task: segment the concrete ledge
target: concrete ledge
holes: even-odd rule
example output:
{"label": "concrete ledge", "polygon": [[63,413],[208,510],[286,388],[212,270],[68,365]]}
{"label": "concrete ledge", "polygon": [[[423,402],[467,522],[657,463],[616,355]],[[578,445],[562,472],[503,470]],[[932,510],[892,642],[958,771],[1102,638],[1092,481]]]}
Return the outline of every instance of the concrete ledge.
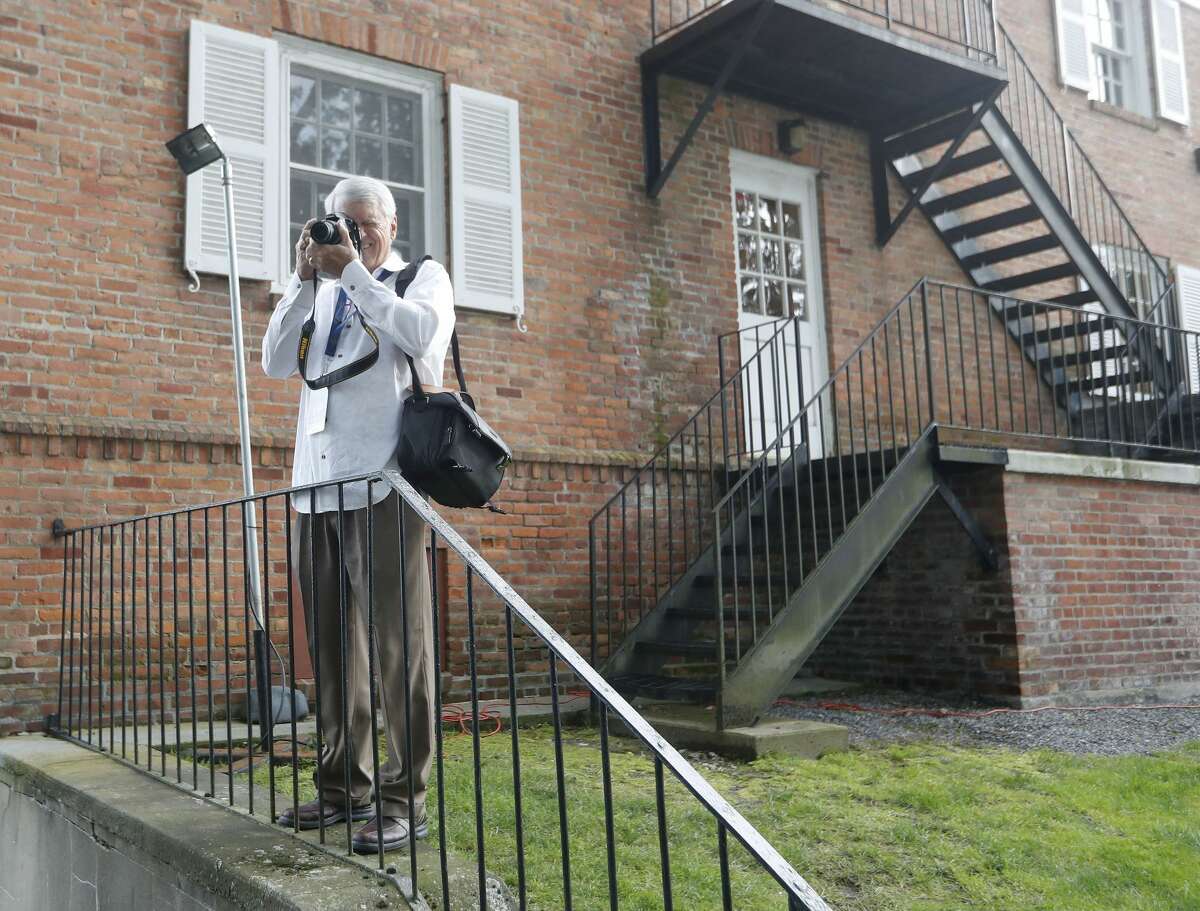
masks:
{"label": "concrete ledge", "polygon": [[643,707],[641,711],[648,721],[676,748],[712,751],[733,758],[752,760],[772,752],[815,759],[828,753],[848,750],[848,728],[830,723],[788,719],[768,719],[751,726],[716,730],[712,713],[702,707],[673,704],[660,704]]}
{"label": "concrete ledge", "polygon": [[39,735],[23,735],[0,740],[0,909],[62,908],[115,909],[288,909],[406,909],[410,906],[394,884],[242,814],[212,804],[110,758],[75,745]]}
{"label": "concrete ledge", "polygon": [[1011,472],[1113,480],[1122,480],[1193,486],[1200,486],[1200,466],[1184,464],[1088,455],[956,445],[943,445],[938,448],[942,461],[978,464],[1003,465],[1005,470]]}

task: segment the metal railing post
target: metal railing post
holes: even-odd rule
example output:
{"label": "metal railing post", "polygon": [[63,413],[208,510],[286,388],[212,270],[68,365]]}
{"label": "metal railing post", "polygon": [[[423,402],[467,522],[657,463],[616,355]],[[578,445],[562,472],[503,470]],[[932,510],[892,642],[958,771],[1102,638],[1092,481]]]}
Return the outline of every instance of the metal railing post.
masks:
{"label": "metal railing post", "polygon": [[[929,419],[927,423],[931,424],[937,422],[937,415],[935,407],[934,376],[928,306],[928,279],[923,279],[921,283],[921,300],[925,354],[925,359],[927,390],[927,396],[929,411]],[[922,433],[925,428],[921,428]]]}
{"label": "metal railing post", "polygon": [[983,0],[990,11],[992,40],[992,52],[993,58],[998,64],[999,60],[999,41],[998,18],[996,7],[998,0]]}

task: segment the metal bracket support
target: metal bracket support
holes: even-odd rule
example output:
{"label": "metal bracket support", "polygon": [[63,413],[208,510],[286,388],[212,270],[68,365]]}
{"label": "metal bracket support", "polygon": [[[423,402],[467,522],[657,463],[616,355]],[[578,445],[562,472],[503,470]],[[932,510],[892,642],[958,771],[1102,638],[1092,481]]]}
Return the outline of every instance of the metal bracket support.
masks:
{"label": "metal bracket support", "polygon": [[656,198],[707,116],[715,105],[716,100],[735,71],[766,19],[775,0],[763,0],[750,24],[741,35],[738,45],[728,57],[717,78],[678,143],[666,164],[662,166],[661,139],[658,82],[659,72],[657,67],[643,67],[642,80],[642,95],[646,166],[646,178],[647,196]]}
{"label": "metal bracket support", "polygon": [[941,474],[935,470],[934,475],[938,493],[970,537],[987,569],[995,573],[999,567],[999,560],[997,552],[975,519],[962,503]]}
{"label": "metal bracket support", "polygon": [[[886,206],[886,169],[875,162],[876,155],[883,156],[882,137],[878,137],[880,146],[877,151],[875,136],[871,140],[872,174],[873,189],[875,196],[875,206],[877,245],[881,248],[887,244],[933,184],[935,183],[971,133],[977,129],[1006,86],[1002,84],[995,89],[977,107],[969,121],[916,189],[910,192],[905,205],[894,219],[888,219],[889,212]],[[882,191],[885,205],[881,213],[879,198]]]}
{"label": "metal bracket support", "polygon": [[885,244],[880,239],[887,235],[890,229],[891,219],[887,159],[884,149],[884,137],[882,133],[871,133],[869,139],[870,165],[874,214],[877,243],[881,247]]}

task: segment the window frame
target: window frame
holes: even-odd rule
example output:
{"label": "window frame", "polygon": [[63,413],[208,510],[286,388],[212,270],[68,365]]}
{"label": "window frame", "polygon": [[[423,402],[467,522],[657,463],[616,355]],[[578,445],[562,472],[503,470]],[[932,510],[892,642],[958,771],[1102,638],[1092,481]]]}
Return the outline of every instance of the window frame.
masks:
{"label": "window frame", "polygon": [[293,269],[294,257],[290,242],[290,178],[292,164],[290,154],[290,83],[292,66],[297,65],[420,95],[423,102],[421,165],[425,188],[424,212],[426,249],[415,254],[427,253],[439,262],[446,262],[447,209],[445,195],[446,167],[444,88],[442,74],[281,33],[275,33],[273,37],[279,46],[280,88],[277,118],[282,158],[277,189],[280,209],[280,274],[272,285],[272,293],[281,294]]}
{"label": "window frame", "polygon": [[[1150,72],[1154,62],[1149,44],[1148,13],[1141,0],[1117,0],[1120,4],[1123,16],[1120,26],[1125,34],[1125,49],[1118,49],[1093,41],[1089,32],[1089,52],[1091,56],[1091,85],[1087,94],[1093,101],[1143,116],[1154,117],[1154,107],[1150,89]],[[1121,103],[1105,100],[1105,78],[1100,58],[1107,58],[1120,66],[1123,71],[1121,81],[1112,83],[1122,90],[1124,99]],[[1099,6],[1108,0],[1085,0],[1083,17],[1090,28],[1094,27],[1101,31],[1099,14],[1093,15],[1091,8],[1093,3]]]}

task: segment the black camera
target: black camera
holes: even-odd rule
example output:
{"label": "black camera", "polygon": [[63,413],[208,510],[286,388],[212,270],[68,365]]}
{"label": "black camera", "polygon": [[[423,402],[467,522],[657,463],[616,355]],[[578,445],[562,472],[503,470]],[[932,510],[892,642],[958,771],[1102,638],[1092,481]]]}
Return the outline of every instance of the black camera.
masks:
{"label": "black camera", "polygon": [[340,233],[338,229],[339,222],[345,224],[353,249],[361,255],[361,241],[359,229],[356,222],[346,215],[330,214],[313,224],[309,233],[312,240],[316,243],[326,245],[335,245],[340,243]]}

